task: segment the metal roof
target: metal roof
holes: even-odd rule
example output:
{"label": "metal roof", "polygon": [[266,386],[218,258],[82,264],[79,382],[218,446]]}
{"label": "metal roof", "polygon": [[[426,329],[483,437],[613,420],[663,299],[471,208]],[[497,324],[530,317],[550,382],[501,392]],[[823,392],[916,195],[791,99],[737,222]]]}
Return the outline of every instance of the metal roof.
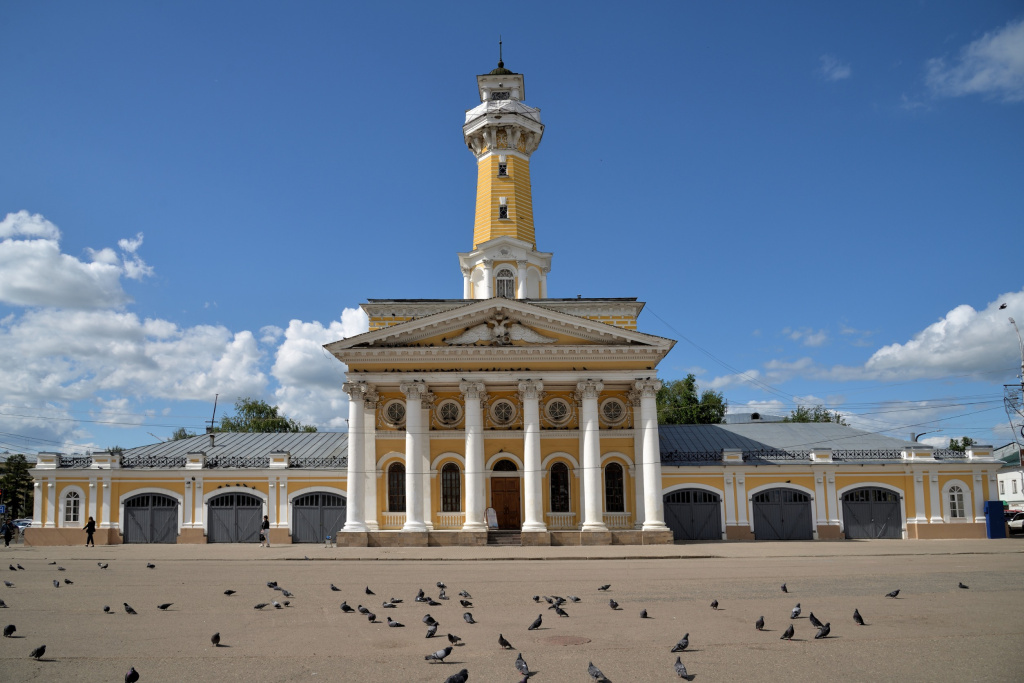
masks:
{"label": "metal roof", "polygon": [[129,449],[124,452],[124,456],[157,457],[162,458],[183,456],[192,452],[204,452],[208,458],[215,456],[221,458],[260,456],[269,456],[271,452],[288,451],[293,459],[313,459],[347,456],[348,432],[249,433],[237,432],[219,432],[212,434],[206,434],[174,441],[170,441]]}

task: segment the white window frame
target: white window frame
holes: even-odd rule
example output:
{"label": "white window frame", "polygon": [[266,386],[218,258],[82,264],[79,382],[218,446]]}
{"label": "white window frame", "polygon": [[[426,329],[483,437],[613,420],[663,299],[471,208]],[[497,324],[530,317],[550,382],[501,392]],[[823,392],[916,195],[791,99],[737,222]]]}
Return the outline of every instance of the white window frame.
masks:
{"label": "white window frame", "polygon": [[[949,480],[944,486],[942,490],[943,520],[948,523],[965,523],[974,521],[974,514],[972,504],[971,489],[962,480]],[[953,516],[952,502],[951,498],[954,486],[959,488],[962,504],[962,509],[957,511],[962,512],[962,516]]]}
{"label": "white window frame", "polygon": [[[82,520],[85,501],[85,495],[83,490],[76,486],[68,486],[62,492],[60,502],[60,510],[59,514],[60,526],[64,528],[74,528],[84,524]],[[73,520],[67,520],[67,515],[70,510],[68,505],[73,493],[77,501],[76,518]]]}
{"label": "white window frame", "polygon": [[[516,299],[516,278],[515,271],[507,266],[500,266],[495,273],[495,296],[511,299]],[[507,294],[503,292],[502,285],[507,285]]]}

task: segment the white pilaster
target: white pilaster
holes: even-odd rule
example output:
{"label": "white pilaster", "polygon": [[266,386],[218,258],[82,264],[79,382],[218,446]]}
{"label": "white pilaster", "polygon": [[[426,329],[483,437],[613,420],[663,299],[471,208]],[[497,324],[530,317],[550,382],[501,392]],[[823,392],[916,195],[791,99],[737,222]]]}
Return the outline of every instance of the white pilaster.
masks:
{"label": "white pilaster", "polygon": [[279,511],[278,498],[278,490],[276,477],[270,476],[268,479],[268,515],[271,528],[278,528],[279,524],[278,515]]}
{"label": "white pilaster", "polygon": [[483,383],[473,382],[462,382],[459,387],[464,396],[465,416],[465,487],[466,493],[464,530],[485,530],[485,494],[484,457],[482,427],[482,402],[487,399]]}
{"label": "white pilaster", "polygon": [[628,403],[632,412],[633,434],[633,457],[635,476],[633,476],[635,491],[634,502],[634,529],[641,529],[645,520],[643,461],[643,433],[641,415],[641,395],[635,391],[630,391],[628,398]]}
{"label": "white pilaster", "polygon": [[45,489],[45,481],[39,480],[35,480],[33,483],[33,520],[41,521],[43,518],[42,514],[44,505],[43,496]]}
{"label": "white pilaster", "polygon": [[[193,487],[189,475],[184,478],[184,487],[185,491],[184,502],[184,506],[182,512],[182,522],[184,528],[193,528],[193,511],[194,507],[193,500]],[[94,498],[95,488],[95,483],[90,483],[91,493],[90,498]],[[91,503],[90,508],[90,515],[94,516],[95,511]]]}
{"label": "white pilaster", "polygon": [[915,510],[915,522],[920,524],[927,523],[927,518],[925,505],[924,486],[924,479],[928,474],[925,472],[914,472]]}
{"label": "white pilaster", "polygon": [[939,490],[939,480],[938,473],[933,471],[929,475],[931,512],[930,523],[941,523],[944,521],[942,515],[942,502]]}
{"label": "white pilaster", "polygon": [[973,495],[974,513],[974,521],[977,523],[985,523],[984,506],[985,498],[984,500],[983,490],[984,474],[979,472],[974,475],[974,491]]}
{"label": "white pilaster", "polygon": [[838,510],[839,502],[837,492],[834,472],[829,472],[826,476],[826,484],[828,507],[828,519],[830,525],[837,525],[840,523]]}
{"label": "white pilaster", "polygon": [[658,380],[642,380],[634,383],[634,390],[641,395],[641,416],[643,435],[643,464],[645,520],[642,530],[668,530],[664,522],[663,499],[661,492],[661,465],[657,415],[656,394],[663,384]]}
{"label": "white pilaster", "polygon": [[[737,516],[737,522],[740,526],[749,524],[748,511],[748,503],[745,485],[745,476],[741,473],[735,476],[736,486],[736,496],[737,504],[736,508]],[[754,531],[751,525],[751,531]]]}
{"label": "white pilaster", "polygon": [[463,299],[471,299],[472,292],[471,281],[471,269],[467,268],[463,268],[461,269],[464,279]]}
{"label": "white pilaster", "polygon": [[476,298],[481,298],[485,299],[493,297],[493,260],[489,259],[482,260],[483,279],[481,283],[482,295]]}
{"label": "white pilaster", "polygon": [[[736,524],[736,508],[737,500],[734,487],[734,479],[733,475],[729,473],[725,473],[723,477],[723,484],[725,512],[726,525],[731,526]],[[723,534],[727,531],[723,528]]]}
{"label": "white pilaster", "polygon": [[543,389],[543,383],[537,379],[518,383],[518,390],[523,405],[524,425],[524,495],[525,511],[522,531],[547,531],[542,508],[543,495],[542,488],[540,426],[539,402]]}
{"label": "white pilaster", "polygon": [[364,518],[367,528],[372,531],[379,530],[378,518],[376,460],[376,412],[379,395],[376,391],[368,388],[364,395],[364,427],[366,435],[363,467],[365,471]]}
{"label": "white pilaster", "polygon": [[[288,484],[287,473],[278,479],[279,499],[287,503],[288,499]],[[285,504],[282,509],[279,521],[279,526],[291,529],[290,518],[291,505]]]}
{"label": "white pilaster", "polygon": [[93,477],[89,480],[88,501],[88,516],[92,517],[95,521],[97,515],[98,503],[99,489],[97,485],[97,479]]}
{"label": "white pilaster", "polygon": [[364,519],[365,470],[363,466],[363,458],[365,449],[364,408],[364,395],[368,386],[363,382],[346,382],[342,388],[349,397],[348,444],[348,456],[346,486],[347,500],[347,517],[343,532],[363,532],[368,531]]}
{"label": "white pilaster", "polygon": [[524,260],[517,260],[517,290],[516,299],[527,299],[527,273],[528,261]]}
{"label": "white pilaster", "polygon": [[814,507],[815,513],[815,533],[818,526],[823,526],[827,524],[827,504],[825,496],[825,475],[819,472],[814,475],[815,484]]}
{"label": "white pilaster", "polygon": [[598,409],[598,398],[603,388],[603,383],[589,380],[577,383],[577,395],[581,402],[581,411],[580,428],[583,433],[583,458],[585,499],[582,531],[606,531],[607,527],[603,520],[603,497],[601,493],[602,474]]}
{"label": "white pilaster", "polygon": [[420,442],[420,449],[419,456],[421,461],[423,501],[423,521],[428,530],[433,530],[432,517],[432,485],[433,474],[431,470],[429,434],[431,421],[430,417],[434,401],[434,395],[428,392],[422,397],[421,422],[423,426],[424,435]]}
{"label": "white pilaster", "polygon": [[203,528],[204,523],[203,514],[203,480],[199,475],[193,483],[193,511],[192,516],[194,528]]}
{"label": "white pilaster", "polygon": [[400,389],[406,398],[406,436],[405,453],[406,475],[406,521],[402,531],[426,531],[427,528],[423,520],[422,461],[420,446],[422,440],[425,436],[422,420],[422,397],[427,391],[427,386],[421,382],[401,383]]}
{"label": "white pilaster", "polygon": [[46,516],[44,526],[46,528],[51,528],[57,526],[56,521],[56,511],[57,507],[56,502],[56,491],[55,478],[51,475],[47,480],[45,485],[46,499]]}
{"label": "white pilaster", "polygon": [[102,489],[102,496],[101,521],[99,526],[102,528],[114,528],[116,525],[111,522],[111,483],[109,474],[101,477],[100,485]]}

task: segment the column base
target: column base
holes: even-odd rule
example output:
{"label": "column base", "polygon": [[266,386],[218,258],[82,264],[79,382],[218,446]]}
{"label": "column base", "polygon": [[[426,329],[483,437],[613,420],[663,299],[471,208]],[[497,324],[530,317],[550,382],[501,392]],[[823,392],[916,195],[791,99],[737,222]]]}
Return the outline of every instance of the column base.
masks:
{"label": "column base", "polygon": [[364,523],[358,522],[349,522],[341,529],[338,535],[341,533],[364,533],[370,530],[368,528]]}
{"label": "column base", "polygon": [[581,530],[583,532],[607,532],[608,530],[607,526],[602,523],[595,523],[591,524],[583,523]]}
{"label": "column base", "polygon": [[521,528],[521,532],[547,532],[547,528],[545,524],[541,523],[533,523],[535,524],[524,523]]}
{"label": "column base", "polygon": [[428,530],[425,524],[421,522],[406,522],[401,531],[404,532],[427,533]]}
{"label": "column base", "polygon": [[471,523],[467,521],[461,529],[463,531],[470,532],[487,531],[487,527],[484,523],[478,522]]}
{"label": "column base", "polygon": [[662,522],[657,522],[651,523],[645,522],[643,526],[642,525],[642,530],[646,532],[658,532],[669,531],[667,525]]}

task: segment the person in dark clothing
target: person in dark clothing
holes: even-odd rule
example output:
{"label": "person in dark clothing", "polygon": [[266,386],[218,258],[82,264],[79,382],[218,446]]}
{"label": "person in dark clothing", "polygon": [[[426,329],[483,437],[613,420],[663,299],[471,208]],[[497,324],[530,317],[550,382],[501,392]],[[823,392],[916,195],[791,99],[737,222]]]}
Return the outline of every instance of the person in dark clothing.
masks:
{"label": "person in dark clothing", "polygon": [[16,527],[10,519],[7,519],[5,523],[2,525],[3,539],[4,537],[5,547],[9,547],[12,537],[16,530]]}
{"label": "person in dark clothing", "polygon": [[84,528],[87,534],[86,547],[90,546],[95,547],[94,538],[93,538],[96,526],[94,519],[90,516],[87,523]]}
{"label": "person in dark clothing", "polygon": [[269,531],[270,525],[268,516],[264,515],[260,530],[260,544],[262,548],[265,542],[266,547],[270,547],[269,538]]}

